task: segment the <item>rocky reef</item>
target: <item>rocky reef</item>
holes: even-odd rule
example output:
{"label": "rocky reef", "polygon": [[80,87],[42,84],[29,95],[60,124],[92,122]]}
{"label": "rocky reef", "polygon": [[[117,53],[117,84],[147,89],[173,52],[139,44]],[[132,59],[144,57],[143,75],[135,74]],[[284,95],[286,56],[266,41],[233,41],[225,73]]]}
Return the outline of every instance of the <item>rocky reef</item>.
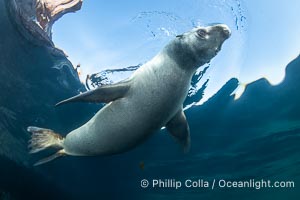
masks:
{"label": "rocky reef", "polygon": [[81,9],[82,0],[5,0],[7,10],[12,23],[14,23],[16,28],[27,40],[36,45],[47,47],[51,52],[52,54],[64,56],[64,52],[56,47],[55,46],[51,39],[52,37],[52,25],[66,13],[74,12]]}
{"label": "rocky reef", "polygon": [[[70,62],[62,51],[56,48],[51,39],[51,27],[55,21],[60,18],[63,14],[80,9],[81,1],[47,1],[21,0],[6,0],[0,2],[0,69],[0,140],[1,144],[0,149],[0,196],[6,199],[59,199],[56,197],[64,197],[68,199],[68,195],[39,172],[31,167],[33,160],[28,154],[27,143],[29,136],[25,128],[30,125],[51,126],[66,133],[65,127],[69,125],[74,128],[89,118],[82,117],[82,112],[84,109],[85,116],[90,117],[86,113],[90,112],[90,116],[96,109],[87,105],[80,105],[76,108],[68,107],[56,109],[54,107],[55,103],[63,99],[74,95],[85,90],[78,77],[77,73]],[[41,16],[47,15],[47,24],[41,21]],[[73,117],[69,117],[65,115],[66,111]],[[41,11],[41,4],[46,8]]]}
{"label": "rocky reef", "polygon": [[36,0],[36,4],[35,8],[36,12],[36,17],[39,24],[42,28],[48,35],[50,37],[51,37],[51,33],[52,27],[55,21],[56,21],[60,18],[65,14],[70,12],[74,12],[81,9],[82,4],[82,0]]}
{"label": "rocky reef", "polygon": [[[74,69],[71,63],[62,52],[56,48],[48,35],[33,19],[34,9],[39,9],[35,6],[35,1],[22,1],[8,0],[1,3],[1,14],[0,18],[2,26],[6,28],[0,30],[0,40],[1,44],[0,53],[0,63],[1,69],[0,73],[1,91],[5,92],[1,97],[0,117],[1,121],[0,127],[3,129],[2,134],[11,128],[16,129],[12,132],[24,131],[22,127],[14,127],[19,124],[35,123],[43,118],[40,114],[36,113],[39,109],[49,109],[53,110],[53,106],[56,102],[67,96],[73,95],[85,90],[78,77],[77,73]],[[20,158],[12,156],[11,152],[7,146],[6,151],[1,153],[12,157],[12,160],[17,160],[21,163],[25,161],[23,158],[27,156],[20,153]],[[56,11],[56,18],[64,13],[63,7],[56,6],[62,9],[60,12]],[[19,145],[6,145],[9,146],[23,146],[22,143],[27,143],[24,141],[19,140]],[[22,150],[14,149],[14,152],[22,152]],[[27,121],[27,119],[35,119],[35,121]],[[15,134],[7,134],[11,137]],[[50,117],[56,119],[55,115]],[[58,0],[53,2],[58,4]],[[43,98],[41,94],[46,94]],[[11,142],[11,139],[6,140]],[[22,116],[22,120],[19,116]]]}

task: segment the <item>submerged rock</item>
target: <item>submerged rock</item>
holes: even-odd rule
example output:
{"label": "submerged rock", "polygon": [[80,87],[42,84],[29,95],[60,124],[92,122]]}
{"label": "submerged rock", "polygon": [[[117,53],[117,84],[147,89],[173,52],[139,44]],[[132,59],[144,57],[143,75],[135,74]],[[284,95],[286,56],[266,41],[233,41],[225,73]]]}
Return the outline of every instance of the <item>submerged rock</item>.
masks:
{"label": "submerged rock", "polygon": [[6,5],[9,17],[10,17],[11,21],[19,32],[24,37],[32,43],[36,45],[41,46],[47,47],[52,54],[58,56],[65,56],[65,53],[61,50],[55,47],[54,43],[52,41],[52,27],[55,22],[65,14],[70,12],[74,12],[81,9],[82,0],[5,0]]}
{"label": "submerged rock", "polygon": [[[53,107],[56,102],[64,98],[78,93],[84,91],[84,87],[81,83],[76,72],[71,63],[63,54],[55,53],[56,49],[48,36],[43,33],[44,31],[32,21],[29,20],[26,7],[22,7],[14,0],[5,1],[6,5],[1,0],[0,7],[0,20],[5,28],[0,30],[0,41],[1,45],[0,52],[0,64],[1,68],[0,75],[0,88],[2,92],[0,100],[1,104],[0,111],[0,119],[1,137],[6,143],[1,146],[0,153],[20,163],[28,163],[28,157],[26,144],[27,138],[27,134],[25,130],[27,124],[45,123],[47,116],[48,120],[56,119],[57,112]],[[15,144],[9,144],[11,140]]]}
{"label": "submerged rock", "polygon": [[54,23],[56,21],[60,18],[65,14],[70,12],[74,12],[81,9],[82,4],[82,0],[36,0],[36,7],[35,5],[36,11],[36,17],[38,22],[42,28],[48,35],[50,38],[51,36],[51,30]]}
{"label": "submerged rock", "polygon": [[35,168],[31,168],[33,161],[33,157],[28,154],[27,143],[29,135],[26,130],[27,126],[31,125],[51,127],[65,134],[80,124],[84,123],[98,108],[97,106],[81,105],[72,105],[61,108],[55,108],[54,106],[58,101],[77,94],[85,89],[71,63],[66,57],[64,53],[56,48],[48,35],[34,20],[34,1],[24,0],[6,0],[0,2],[0,77],[0,164],[0,195],[7,198],[7,194],[18,199],[68,199],[67,195],[63,191],[57,183],[50,181]]}

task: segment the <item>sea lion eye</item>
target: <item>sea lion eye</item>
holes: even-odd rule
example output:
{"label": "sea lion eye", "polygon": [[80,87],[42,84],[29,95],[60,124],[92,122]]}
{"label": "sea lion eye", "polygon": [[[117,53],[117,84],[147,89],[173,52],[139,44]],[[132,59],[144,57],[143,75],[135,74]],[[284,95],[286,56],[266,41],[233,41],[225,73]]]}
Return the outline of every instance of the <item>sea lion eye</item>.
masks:
{"label": "sea lion eye", "polygon": [[200,38],[205,39],[206,38],[208,33],[207,32],[207,31],[203,29],[199,29],[197,32],[197,34]]}

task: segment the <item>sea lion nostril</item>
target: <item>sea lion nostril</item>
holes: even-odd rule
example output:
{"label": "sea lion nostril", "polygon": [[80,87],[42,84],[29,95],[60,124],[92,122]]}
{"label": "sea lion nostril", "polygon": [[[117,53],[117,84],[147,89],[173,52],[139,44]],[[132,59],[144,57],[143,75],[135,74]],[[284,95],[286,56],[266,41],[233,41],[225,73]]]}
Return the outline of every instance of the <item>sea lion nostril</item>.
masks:
{"label": "sea lion nostril", "polygon": [[231,35],[231,31],[227,26],[223,26],[225,27],[222,27],[222,33],[226,39],[230,37]]}
{"label": "sea lion nostril", "polygon": [[230,37],[231,35],[231,31],[227,25],[223,24],[219,24],[212,26],[212,28],[222,34],[226,39]]}
{"label": "sea lion nostril", "polygon": [[223,31],[226,37],[230,37],[231,33],[229,29],[224,29],[224,31]]}

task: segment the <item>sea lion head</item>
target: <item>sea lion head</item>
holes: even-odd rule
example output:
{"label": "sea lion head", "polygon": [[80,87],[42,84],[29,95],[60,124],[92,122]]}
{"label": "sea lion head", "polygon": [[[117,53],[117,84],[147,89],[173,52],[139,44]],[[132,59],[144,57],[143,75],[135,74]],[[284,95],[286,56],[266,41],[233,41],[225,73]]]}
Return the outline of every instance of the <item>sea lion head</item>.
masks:
{"label": "sea lion head", "polygon": [[204,27],[199,27],[195,28],[190,31],[176,37],[166,48],[168,55],[174,59],[181,68],[190,69],[194,70],[206,63],[210,62],[211,59],[216,56],[221,49],[222,45],[230,36],[231,32],[228,26],[223,24],[218,24],[210,26]]}

